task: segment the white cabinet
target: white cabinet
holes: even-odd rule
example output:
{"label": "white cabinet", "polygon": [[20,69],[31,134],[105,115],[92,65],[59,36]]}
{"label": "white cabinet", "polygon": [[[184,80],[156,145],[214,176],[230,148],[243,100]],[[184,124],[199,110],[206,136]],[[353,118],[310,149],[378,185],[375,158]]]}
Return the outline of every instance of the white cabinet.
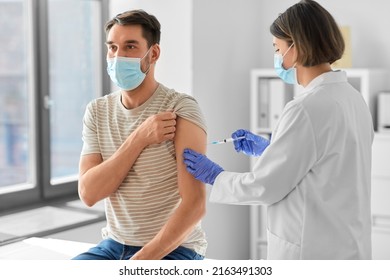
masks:
{"label": "white cabinet", "polygon": [[370,109],[373,119],[375,130],[377,129],[377,119],[376,106],[378,94],[384,91],[390,89],[390,72],[382,69],[347,69],[346,72],[347,72],[348,80],[363,96]]}
{"label": "white cabinet", "polygon": [[372,160],[372,191],[371,195],[372,201],[372,223],[373,221],[372,236],[373,259],[385,259],[390,260],[390,134],[376,134],[374,138]]}
{"label": "white cabinet", "polygon": [[[373,153],[373,172],[372,195],[373,223],[373,254],[374,258],[386,258],[390,259],[390,171],[390,136],[386,137],[375,137],[381,140],[374,142]],[[283,83],[277,76],[274,69],[255,69],[251,71],[251,111],[250,115],[251,127],[252,132],[266,136],[270,136],[273,127],[277,118],[281,105],[286,103],[294,97],[303,88],[297,85],[280,84],[279,82]],[[390,72],[382,69],[345,69],[348,77],[348,81],[361,93],[370,109],[371,113],[373,117],[374,127],[376,127],[376,99],[378,94],[383,91],[390,89]],[[251,259],[266,259],[267,244],[266,229],[266,208],[263,206],[251,206],[251,238],[250,236]],[[256,159],[252,159],[252,167],[255,160]]]}
{"label": "white cabinet", "polygon": [[274,116],[278,114],[277,111],[282,109],[280,105],[292,99],[294,94],[294,86],[292,85],[286,84],[279,78],[277,76],[274,69],[256,69],[251,71],[251,117],[250,119],[252,132],[260,134],[270,134],[274,125],[277,120]]}

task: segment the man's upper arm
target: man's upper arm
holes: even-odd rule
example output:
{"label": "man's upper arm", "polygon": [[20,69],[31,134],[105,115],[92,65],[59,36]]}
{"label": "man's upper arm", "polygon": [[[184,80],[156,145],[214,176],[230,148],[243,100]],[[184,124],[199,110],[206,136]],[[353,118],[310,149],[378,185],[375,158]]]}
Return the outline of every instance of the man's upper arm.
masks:
{"label": "man's upper arm", "polygon": [[206,143],[207,139],[206,132],[196,124],[179,117],[177,119],[175,140],[175,146],[177,162],[178,180],[179,191],[183,201],[189,201],[194,203],[205,202],[206,195],[205,186],[203,183],[195,179],[191,174],[187,172],[183,159],[183,150],[186,148],[190,148],[200,153],[206,154]]}

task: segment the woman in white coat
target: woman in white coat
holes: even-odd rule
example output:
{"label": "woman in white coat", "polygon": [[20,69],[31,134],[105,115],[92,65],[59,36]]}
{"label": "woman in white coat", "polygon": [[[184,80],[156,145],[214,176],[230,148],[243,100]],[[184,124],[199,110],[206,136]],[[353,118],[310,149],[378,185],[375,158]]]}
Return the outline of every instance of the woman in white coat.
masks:
{"label": "woman in white coat", "polygon": [[345,71],[332,71],[331,64],[342,56],[344,49],[344,41],[336,23],[331,15],[315,1],[303,0],[289,8],[274,21],[270,28],[275,49],[275,68],[279,76],[287,83],[299,83],[305,90],[287,104],[279,121],[272,134],[271,142],[246,130],[238,130],[231,135],[235,139],[241,135],[246,138],[234,140],[236,150],[245,154],[259,156],[252,171],[245,173],[227,172],[204,155],[188,149],[183,154],[187,169],[191,173],[199,180],[213,185],[209,201],[232,204],[260,204],[268,206],[268,259],[371,259],[371,221],[370,200],[371,148],[373,137],[373,125],[369,110],[360,93],[349,84]]}

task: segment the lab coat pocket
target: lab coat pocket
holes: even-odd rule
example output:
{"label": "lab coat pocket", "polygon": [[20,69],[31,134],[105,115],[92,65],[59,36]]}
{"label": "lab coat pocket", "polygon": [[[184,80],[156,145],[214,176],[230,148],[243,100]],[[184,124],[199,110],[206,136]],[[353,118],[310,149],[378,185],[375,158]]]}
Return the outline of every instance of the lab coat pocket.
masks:
{"label": "lab coat pocket", "polygon": [[268,230],[267,232],[268,238],[268,246],[267,259],[274,260],[289,260],[300,259],[300,246],[292,243],[279,237],[272,233]]}

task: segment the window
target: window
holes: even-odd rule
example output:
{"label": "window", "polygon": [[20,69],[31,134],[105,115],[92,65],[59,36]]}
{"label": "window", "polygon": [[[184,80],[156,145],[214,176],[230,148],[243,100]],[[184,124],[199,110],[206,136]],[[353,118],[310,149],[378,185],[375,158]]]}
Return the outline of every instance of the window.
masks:
{"label": "window", "polygon": [[25,4],[21,1],[0,1],[0,23],[2,27],[0,31],[0,77],[0,191],[4,192],[21,189],[32,188],[36,183],[36,179],[32,165],[34,154],[32,142],[32,136],[35,124],[30,114],[34,100],[32,94],[32,82],[31,78],[28,74],[28,68],[30,64],[28,60],[31,56],[31,47],[28,43],[30,39],[28,36]]}
{"label": "window", "polygon": [[77,185],[78,163],[82,145],[81,134],[83,113],[88,102],[109,90],[109,82],[103,66],[104,56],[104,39],[103,27],[107,17],[107,0],[0,0],[0,22],[2,27],[0,31],[0,64],[0,210],[6,210],[18,206],[31,204],[45,200],[77,195]]}

